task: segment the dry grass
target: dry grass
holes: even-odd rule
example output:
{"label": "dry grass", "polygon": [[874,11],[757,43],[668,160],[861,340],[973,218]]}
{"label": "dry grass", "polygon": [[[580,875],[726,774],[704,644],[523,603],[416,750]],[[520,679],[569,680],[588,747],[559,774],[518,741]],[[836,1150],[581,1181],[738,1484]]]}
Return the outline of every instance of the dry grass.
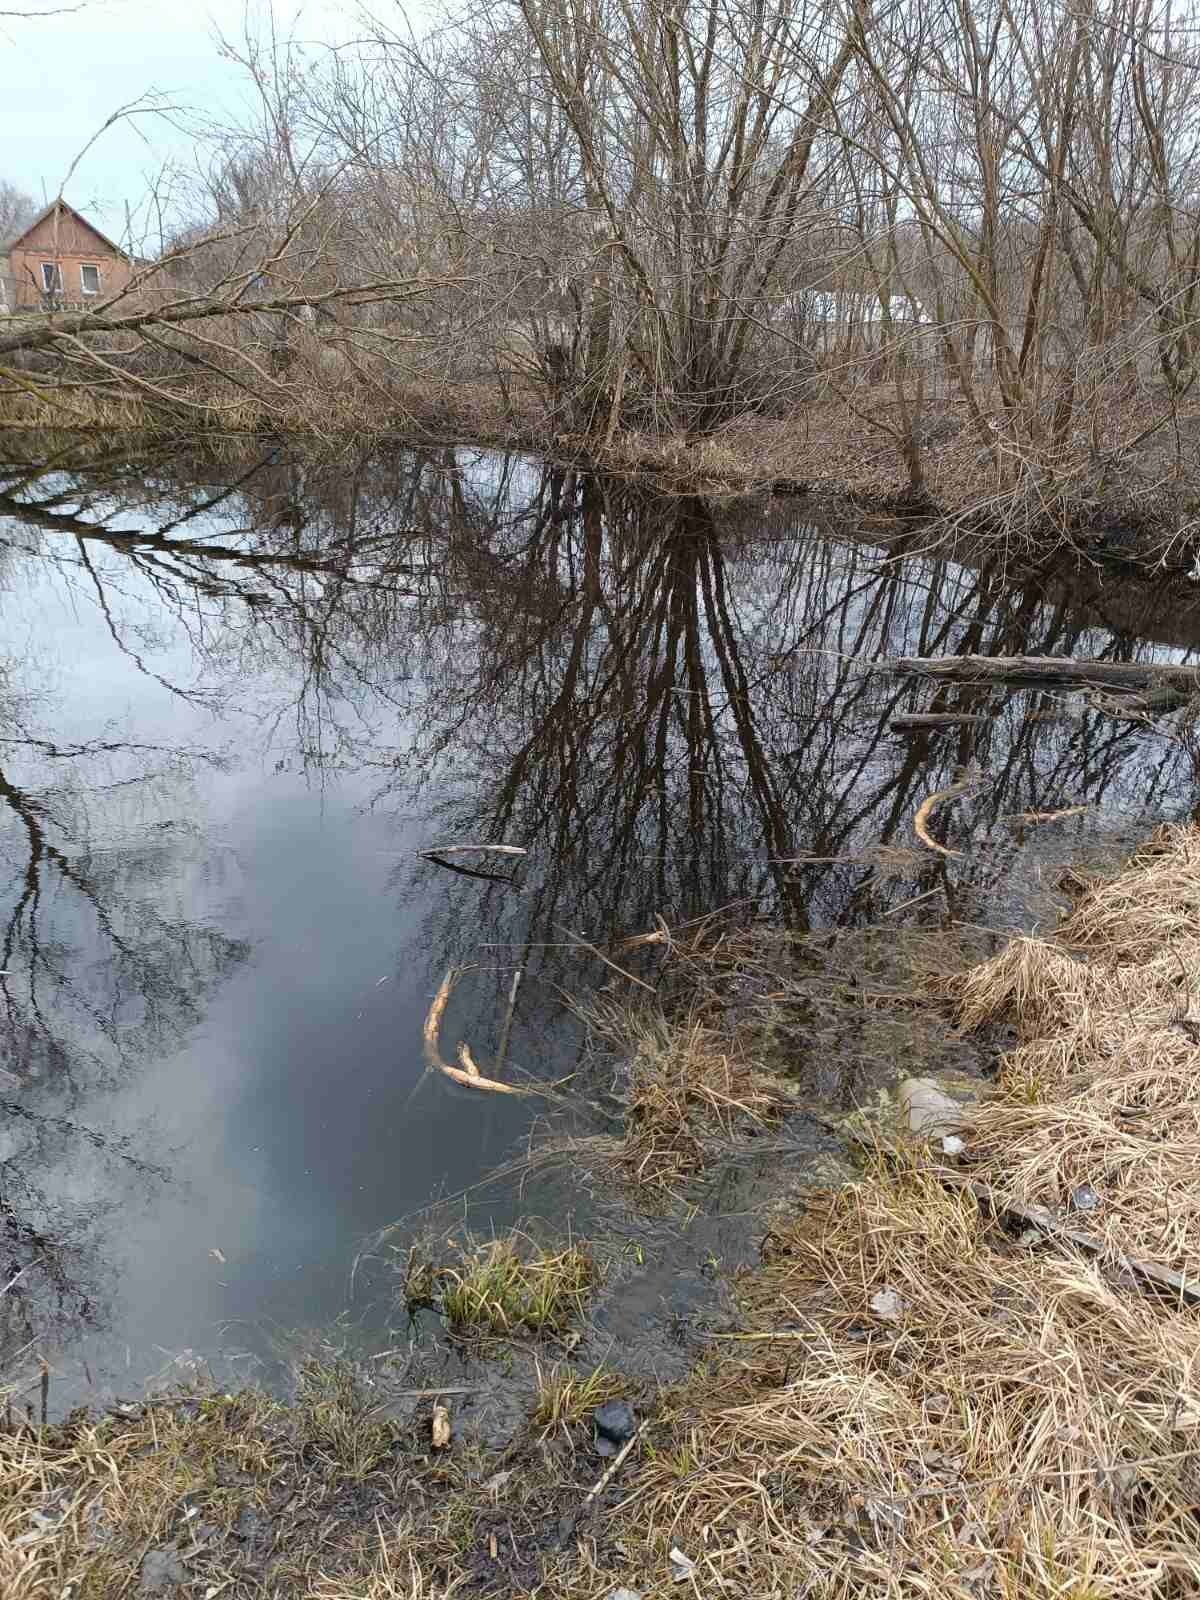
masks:
{"label": "dry grass", "polygon": [[[941,985],[967,1024],[1005,1018],[1019,1033],[992,1093],[974,1114],[966,1169],[1008,1203],[1042,1203],[1108,1247],[1086,1260],[1059,1237],[1013,1236],[914,1144],[891,1144],[846,1188],[807,1197],[802,1213],[772,1220],[761,1266],[740,1282],[740,1327],[716,1334],[684,1386],[657,1391],[644,1441],[561,1551],[552,1534],[564,1510],[577,1512],[595,1474],[568,1434],[621,1385],[608,1371],[542,1370],[531,1430],[497,1462],[465,1459],[460,1443],[434,1456],[370,1417],[346,1379],[314,1368],[295,1408],[247,1397],[0,1437],[0,1593],[8,1600],[95,1600],[133,1590],[144,1550],[167,1541],[186,1549],[185,1506],[217,1531],[188,1561],[192,1592],[283,1600],[434,1600],[474,1592],[594,1600],[623,1585],[652,1600],[684,1594],[748,1600],[1179,1600],[1200,1592],[1200,1314],[1140,1292],[1121,1263],[1129,1255],[1195,1270],[1200,1257],[1200,1027],[1191,1023],[1190,988],[1200,977],[1200,834],[1190,828],[1165,829],[1110,882],[1084,886],[1059,941],[1017,940],[998,956]],[[678,1177],[697,1157],[672,1124],[692,1127],[699,1145],[773,1112],[769,1095],[713,1017],[694,1013],[674,1033],[658,1013],[641,1011],[634,1022],[598,1019],[630,1055],[630,1103],[640,1108],[641,1163]],[[489,1329],[526,1326],[523,1307],[543,1316],[547,1273],[568,1285],[556,1306],[578,1315],[588,1266],[508,1241],[466,1241],[449,1264],[425,1266],[425,1288],[454,1296]],[[227,1531],[246,1505],[276,1516],[270,1553],[250,1564]],[[1071,1196],[1085,1182],[1099,1196],[1096,1208],[1072,1213]]]}
{"label": "dry grass", "polygon": [[620,1375],[603,1367],[596,1367],[585,1373],[578,1372],[559,1362],[548,1369],[538,1369],[538,1396],[532,1419],[533,1423],[544,1435],[584,1422],[596,1407],[622,1394],[626,1384]]}
{"label": "dry grass", "polygon": [[[1016,1026],[1021,1042],[1003,1061],[997,1089],[978,1110],[968,1150],[970,1173],[1008,1202],[1040,1202],[1108,1245],[1094,1261],[1039,1235],[1017,1238],[983,1214],[970,1194],[948,1188],[924,1148],[882,1154],[857,1184],[811,1201],[802,1217],[773,1227],[769,1260],[743,1284],[743,1325],[663,1408],[651,1455],[628,1494],[619,1533],[646,1597],[672,1593],[670,1548],[692,1558],[696,1591],[754,1596],[927,1596],[934,1600],[1091,1600],[1194,1595],[1200,1588],[1200,1322],[1196,1313],[1140,1293],[1120,1262],[1126,1253],[1196,1272],[1200,1256],[1200,1041],[1188,1019],[1190,985],[1200,983],[1200,834],[1190,828],[1165,829],[1110,883],[1086,886],[1058,941],[1016,940],[998,956],[947,984],[967,1024],[1002,1017]],[[1071,1193],[1085,1181],[1100,1197],[1097,1209],[1072,1213]],[[584,1594],[563,1569],[563,1593]]]}
{"label": "dry grass", "polygon": [[[177,375],[166,387],[108,378],[57,388],[44,376],[13,374],[0,387],[0,428],[96,429],[145,433],[293,433],[331,444],[364,438],[465,439],[502,448],[527,449],[620,475],[651,476],[664,491],[740,494],[779,486],[886,515],[900,503],[912,508],[907,466],[893,437],[900,414],[894,382],[879,382],[855,390],[851,400],[827,396],[799,404],[782,419],[749,413],[702,437],[662,429],[626,427],[609,439],[570,431],[570,420],[541,387],[526,378],[449,378],[440,361],[378,345],[369,330],[359,330],[355,342],[335,349],[316,336],[296,335],[286,370],[267,375],[271,352],[250,342],[253,370],[232,357],[226,376]],[[1085,523],[1091,513],[1094,436],[1080,429],[1070,468],[1062,461],[1058,493],[1047,495],[1044,473],[1034,454],[1009,452],[1015,475],[1001,490],[962,401],[948,396],[929,403],[926,422],[944,441],[924,448],[926,506],[960,521],[1001,528],[1008,534],[1058,535],[1078,514]],[[1187,497],[1158,470],[1147,472],[1152,486],[1125,497],[1110,483],[1111,502],[1161,547],[1174,541]],[[1113,396],[1099,418],[1101,434],[1131,436],[1160,419],[1150,397]],[[1007,414],[998,392],[980,393],[984,413],[1004,438]],[[1178,421],[1190,426],[1196,413],[1187,411]],[[229,329],[231,347],[242,336]]]}
{"label": "dry grass", "polygon": [[603,1151],[625,1179],[644,1189],[674,1191],[702,1172],[715,1152],[724,1150],[748,1129],[769,1125],[794,1103],[777,1081],[755,1068],[745,1047],[707,1015],[698,1011],[675,1020],[653,1002],[642,1006],[594,1005],[581,1014],[594,1037],[612,1051],[625,1070],[625,1127],[621,1139]]}
{"label": "dry grass", "polygon": [[1200,830],[1190,826],[1173,826],[1159,830],[1132,859],[1126,872],[1086,889],[1057,935],[1059,942],[1109,963],[1144,965],[1169,954],[1171,948],[1183,942],[1200,943]]}
{"label": "dry grass", "polygon": [[1200,829],[1176,826],[1160,830],[1117,877],[1085,889],[1054,940],[1021,940],[948,986],[967,1027],[995,1018],[1014,1023],[1020,1042],[1002,1061],[998,1094],[980,1112],[975,1149],[980,1176],[1024,1200],[1062,1208],[1082,1183],[1095,1189],[1100,1202],[1085,1224],[1112,1247],[1179,1269],[1200,1270]]}
{"label": "dry grass", "polygon": [[519,1230],[500,1238],[481,1240],[468,1236],[460,1242],[446,1241],[445,1259],[435,1260],[428,1246],[417,1245],[409,1252],[403,1290],[410,1309],[424,1307],[438,1310],[454,1333],[463,1336],[504,1336],[523,1332],[560,1333],[583,1315],[588,1296],[598,1281],[598,1270],[589,1249],[576,1243],[557,1250],[545,1250]]}
{"label": "dry grass", "polygon": [[[947,1194],[930,1174],[877,1175],[822,1204],[776,1240],[776,1259],[748,1286],[748,1331],[767,1338],[734,1343],[683,1395],[683,1414],[638,1483],[640,1521],[663,1531],[642,1557],[664,1573],[667,1538],[699,1561],[707,1583],[752,1594],[1074,1597],[1192,1594],[1200,1579],[1194,1508],[1199,1497],[1194,1317],[1147,1304],[1078,1261],[1018,1254],[987,1234],[973,1201]],[[871,1307],[882,1290],[896,1295],[897,1320],[885,1321]]]}
{"label": "dry grass", "polygon": [[396,1425],[375,1420],[351,1373],[339,1367],[309,1364],[301,1372],[297,1397],[289,1405],[254,1391],[150,1403],[129,1415],[76,1419],[44,1429],[0,1429],[0,1593],[8,1600],[107,1600],[138,1590],[147,1553],[170,1552],[178,1560],[190,1594],[302,1596],[313,1592],[311,1580],[322,1569],[349,1564],[365,1576],[373,1562],[358,1552],[373,1528],[374,1507],[396,1501],[406,1465]]}

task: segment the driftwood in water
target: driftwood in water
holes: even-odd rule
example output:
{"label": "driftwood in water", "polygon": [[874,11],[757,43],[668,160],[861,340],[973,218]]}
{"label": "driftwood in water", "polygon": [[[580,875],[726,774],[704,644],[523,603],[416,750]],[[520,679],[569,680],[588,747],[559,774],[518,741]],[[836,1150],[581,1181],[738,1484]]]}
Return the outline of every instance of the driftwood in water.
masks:
{"label": "driftwood in water", "polygon": [[1031,810],[1002,817],[1000,821],[1016,826],[1030,826],[1069,818],[1088,812],[1092,807],[1092,802],[1046,811]]}
{"label": "driftwood in water", "polygon": [[986,714],[966,712],[935,712],[894,715],[889,724],[892,731],[920,730],[924,729],[976,724],[989,720]]}
{"label": "driftwood in water", "polygon": [[528,851],[523,847],[499,844],[449,844],[432,846],[417,853],[422,856],[473,853],[492,853],[518,857],[524,857]]}
{"label": "driftwood in water", "polygon": [[462,1067],[455,1067],[446,1062],[441,1055],[439,1037],[442,1016],[457,974],[457,969],[451,968],[446,975],[431,1004],[423,1030],[424,1051],[428,1066],[450,1080],[464,1087],[509,1095],[519,1095],[529,1092],[520,1087],[487,1077],[481,1074],[465,1043],[459,1045],[459,1059]]}
{"label": "driftwood in water", "polygon": [[1132,663],[1031,656],[993,657],[970,655],[942,657],[891,658],[874,663],[872,670],[902,676],[923,676],[943,681],[974,684],[986,682],[1062,688],[1099,687],[1135,692],[1164,686],[1187,692],[1200,692],[1200,667],[1161,663]]}
{"label": "driftwood in water", "polygon": [[486,872],[450,861],[444,858],[451,855],[492,853],[510,857],[522,858],[528,853],[523,847],[487,844],[462,844],[456,845],[435,846],[417,852],[418,857],[463,876],[507,884],[514,884],[514,878],[508,875]]}
{"label": "driftwood in water", "polygon": [[921,804],[913,818],[913,829],[920,841],[930,849],[946,857],[957,857],[963,855],[962,851],[950,849],[936,841],[928,832],[927,823],[934,809],[946,801],[960,797],[978,786],[978,780],[970,779],[956,784],[947,790],[938,792],[930,796]]}

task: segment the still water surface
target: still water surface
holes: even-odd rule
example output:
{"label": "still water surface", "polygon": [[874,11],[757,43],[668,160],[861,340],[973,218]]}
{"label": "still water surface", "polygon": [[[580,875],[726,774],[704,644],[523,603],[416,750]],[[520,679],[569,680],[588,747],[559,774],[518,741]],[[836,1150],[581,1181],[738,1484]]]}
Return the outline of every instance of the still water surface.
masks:
{"label": "still water surface", "polygon": [[[1195,769],[1187,743],[1116,719],[1081,698],[933,689],[861,670],[873,658],[965,650],[1184,660],[1200,634],[1200,610],[1187,587],[1131,588],[1088,569],[1015,573],[999,562],[953,562],[865,527],[824,528],[795,503],[673,501],[517,459],[458,449],[317,463],[284,446],[220,466],[179,457],[0,464],[0,933],[2,1274],[0,1372],[44,1351],[69,1396],[125,1392],[187,1351],[223,1370],[268,1356],[283,1330],[322,1329],[342,1314],[376,1337],[388,1314],[385,1292],[347,1281],[356,1250],[374,1230],[468,1184],[509,1155],[527,1126],[524,1106],[459,1094],[422,1076],[421,1020],[446,967],[469,962],[446,1025],[487,1060],[515,966],[527,969],[509,1054],[535,1074],[564,1071],[579,1045],[559,998],[610,976],[567,947],[571,932],[598,941],[730,906],[803,929],[907,914],[1007,926],[1053,915],[1055,868],[1082,853],[1116,846],[1191,805]],[[453,840],[518,843],[530,852],[515,887],[445,874],[416,853]],[[946,817],[955,860],[913,850],[912,812],[966,772],[981,781]],[[988,721],[936,734],[896,735],[892,715],[936,706],[988,711]],[[1011,819],[1085,802],[1087,812],[1046,828]]]}

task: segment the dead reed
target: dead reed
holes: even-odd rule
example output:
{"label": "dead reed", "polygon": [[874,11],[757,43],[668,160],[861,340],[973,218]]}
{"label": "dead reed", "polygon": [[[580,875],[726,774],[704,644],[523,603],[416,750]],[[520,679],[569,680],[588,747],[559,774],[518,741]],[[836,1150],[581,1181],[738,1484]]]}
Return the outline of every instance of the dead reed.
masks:
{"label": "dead reed", "polygon": [[1020,1042],[1003,1060],[995,1092],[976,1110],[966,1156],[970,1178],[1009,1202],[1038,1204],[1104,1243],[1098,1256],[1082,1256],[1061,1235],[1006,1229],[920,1147],[880,1154],[857,1184],[808,1201],[803,1215],[773,1226],[765,1266],[743,1283],[743,1322],[677,1396],[629,1500],[629,1514],[644,1537],[637,1564],[656,1575],[648,1594],[670,1593],[671,1547],[687,1556],[701,1593],[914,1596],[951,1600],[1185,1596],[1200,1589],[1200,1328],[1195,1311],[1145,1293],[1125,1264],[1134,1255],[1196,1273],[1200,1265],[1200,1033],[1191,1018],[1190,985],[1200,982],[1200,832],[1165,828],[1110,882],[1085,886],[1058,940],[1016,939],[996,957],[941,985],[966,1027],[1001,1017],[1016,1026]]}
{"label": "dead reed", "polygon": [[700,1008],[675,1019],[653,1000],[643,1005],[594,1004],[581,1014],[595,1039],[603,1043],[621,1065],[625,1110],[624,1129],[619,1141],[589,1141],[594,1153],[613,1162],[626,1181],[649,1190],[675,1191],[704,1170],[712,1156],[749,1130],[772,1124],[793,1101],[777,1080],[758,1070],[737,1038]]}

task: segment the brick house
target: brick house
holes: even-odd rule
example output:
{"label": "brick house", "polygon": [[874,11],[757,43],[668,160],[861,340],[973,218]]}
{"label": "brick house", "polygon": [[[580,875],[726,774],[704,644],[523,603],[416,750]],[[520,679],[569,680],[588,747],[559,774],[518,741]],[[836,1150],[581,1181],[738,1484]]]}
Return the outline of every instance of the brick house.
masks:
{"label": "brick house", "polygon": [[131,258],[65,201],[58,200],[50,205],[14,238],[0,244],[0,313],[24,310],[46,310],[62,307],[83,308],[106,299],[129,283],[135,266]]}

